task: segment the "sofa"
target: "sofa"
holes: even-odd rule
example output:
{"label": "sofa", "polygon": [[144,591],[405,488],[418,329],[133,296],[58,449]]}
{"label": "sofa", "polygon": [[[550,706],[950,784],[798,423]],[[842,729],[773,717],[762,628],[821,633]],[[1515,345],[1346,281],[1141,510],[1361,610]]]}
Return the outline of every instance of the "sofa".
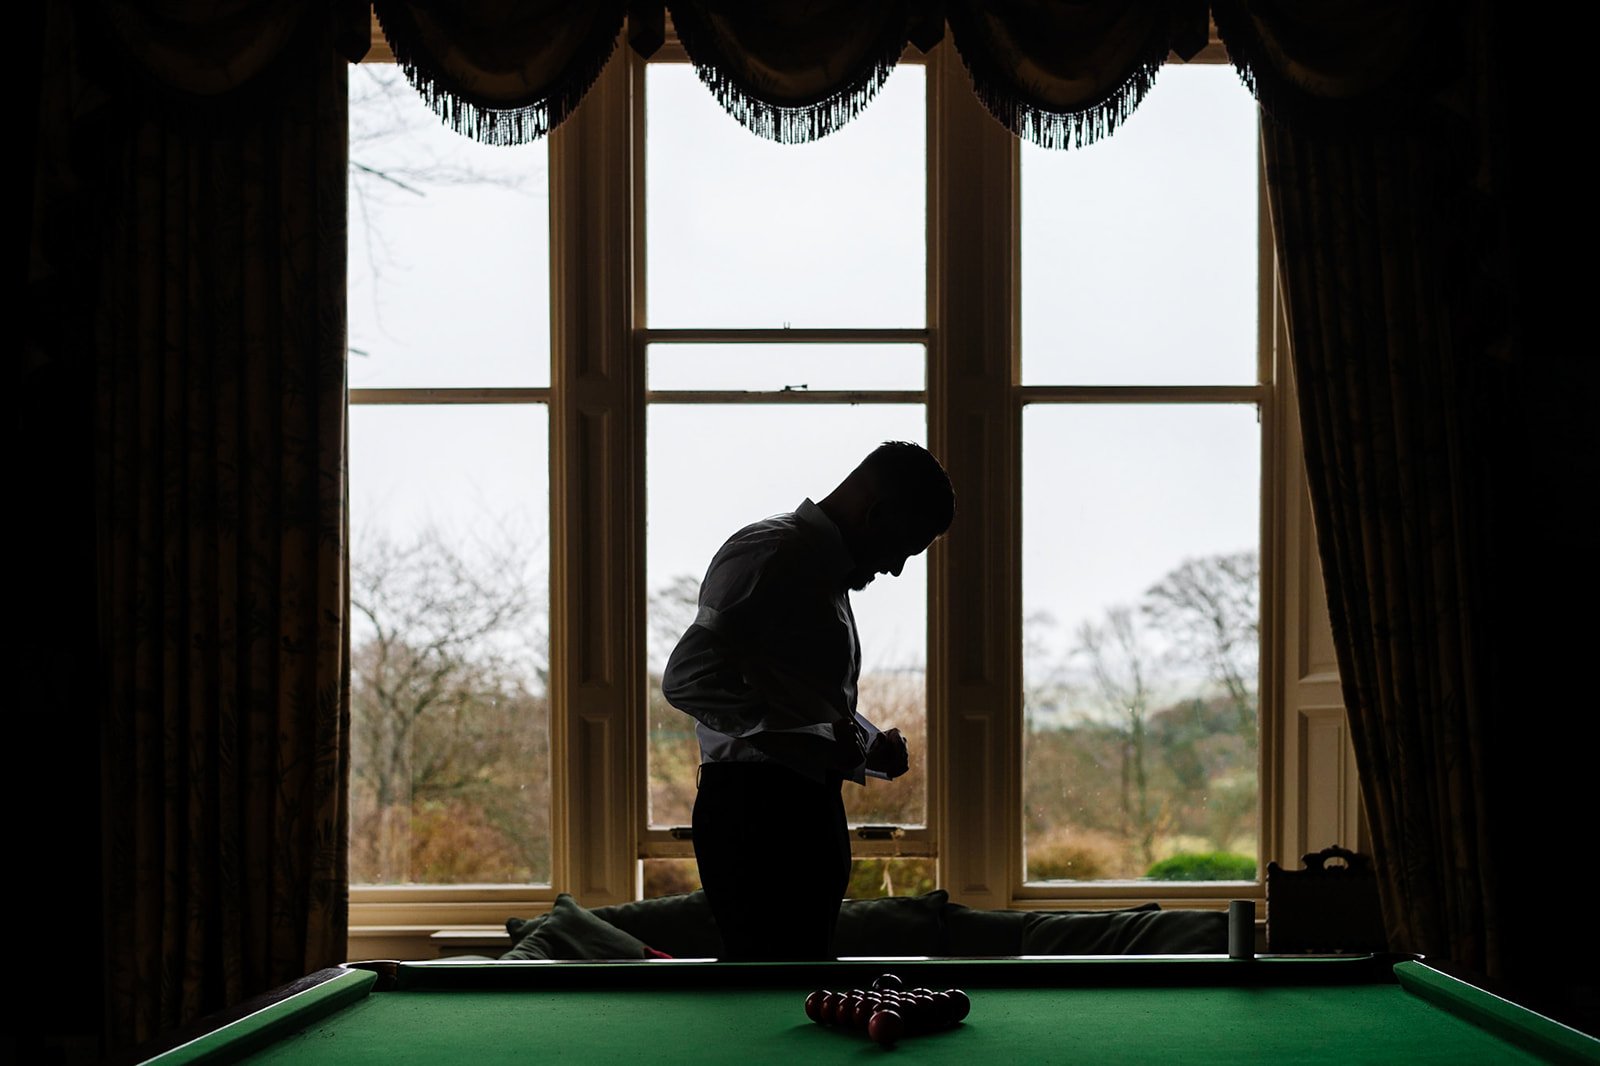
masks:
{"label": "sofa", "polygon": [[[1223,954],[1228,950],[1226,911],[1163,908],[1153,902],[1110,911],[1035,911],[975,909],[951,902],[943,889],[919,895],[843,901],[837,926],[835,948],[840,957],[997,957],[1023,955],[1164,954]],[[649,958],[715,958],[721,953],[720,939],[703,890],[589,909],[567,894],[559,894],[550,912],[533,918],[512,917],[505,922],[511,945],[499,959],[626,960]]]}

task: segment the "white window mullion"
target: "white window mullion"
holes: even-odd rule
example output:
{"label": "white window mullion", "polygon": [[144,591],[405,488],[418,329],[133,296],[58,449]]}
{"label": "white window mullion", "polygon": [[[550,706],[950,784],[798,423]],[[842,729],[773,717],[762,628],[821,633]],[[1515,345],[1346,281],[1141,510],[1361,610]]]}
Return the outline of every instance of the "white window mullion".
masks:
{"label": "white window mullion", "polygon": [[1014,400],[1017,173],[1017,143],[974,98],[964,68],[947,40],[930,59],[929,212],[930,238],[929,444],[949,470],[959,503],[955,524],[931,551],[929,640],[930,702],[930,817],[937,828],[941,882],[955,900],[976,907],[1006,907],[1020,881],[1020,591],[1018,574],[1020,445]]}
{"label": "white window mullion", "polygon": [[634,829],[640,796],[639,746],[643,715],[642,638],[642,376],[632,349],[634,139],[630,108],[633,55],[622,49],[587,94],[582,108],[552,134],[551,215],[552,342],[555,366],[552,411],[552,610],[551,643],[557,844],[556,883],[591,906],[633,899],[636,886]]}

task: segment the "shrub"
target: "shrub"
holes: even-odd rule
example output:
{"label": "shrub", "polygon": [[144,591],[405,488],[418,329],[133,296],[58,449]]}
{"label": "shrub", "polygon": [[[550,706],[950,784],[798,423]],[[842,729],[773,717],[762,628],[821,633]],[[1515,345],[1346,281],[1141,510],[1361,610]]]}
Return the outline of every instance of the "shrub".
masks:
{"label": "shrub", "polygon": [[1056,829],[1028,842],[1026,854],[1026,878],[1031,881],[1092,880],[1115,876],[1119,865],[1120,845],[1115,839],[1104,833]]}
{"label": "shrub", "polygon": [[1256,860],[1250,856],[1228,852],[1208,852],[1204,853],[1181,853],[1160,861],[1150,867],[1145,874],[1148,879],[1170,881],[1236,881],[1253,880],[1256,875]]}

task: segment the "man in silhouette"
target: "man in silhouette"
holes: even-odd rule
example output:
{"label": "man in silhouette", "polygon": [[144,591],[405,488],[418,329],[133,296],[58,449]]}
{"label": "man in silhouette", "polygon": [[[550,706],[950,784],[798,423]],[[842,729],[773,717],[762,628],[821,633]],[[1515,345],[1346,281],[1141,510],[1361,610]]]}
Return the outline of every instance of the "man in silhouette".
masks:
{"label": "man in silhouette", "polygon": [[672,652],[662,681],[666,701],[694,718],[702,755],[692,834],[701,880],[730,960],[823,959],[833,957],[833,933],[850,869],[850,843],[841,791],[842,782],[897,778],[908,770],[908,749],[898,730],[881,731],[856,711],[861,654],[849,592],[865,588],[880,572],[899,576],[905,563],[948,529],[956,508],[950,480],[934,455],[916,444],[889,441],[875,449],[826,497],[742,528],[715,553],[701,586],[697,616]]}

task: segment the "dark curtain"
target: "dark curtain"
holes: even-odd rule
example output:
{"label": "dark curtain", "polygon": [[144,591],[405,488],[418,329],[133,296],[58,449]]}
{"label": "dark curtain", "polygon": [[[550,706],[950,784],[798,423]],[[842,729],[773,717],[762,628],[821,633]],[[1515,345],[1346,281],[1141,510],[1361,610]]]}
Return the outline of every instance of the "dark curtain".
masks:
{"label": "dark curtain", "polygon": [[94,465],[92,407],[93,375],[69,325],[82,315],[63,280],[76,217],[47,209],[63,196],[59,154],[64,144],[58,109],[46,103],[68,95],[51,73],[56,59],[47,48],[49,14],[41,4],[17,8],[16,60],[32,70],[32,95],[14,102],[19,116],[41,116],[13,128],[15,170],[34,180],[11,203],[22,208],[13,254],[24,286],[8,300],[19,328],[9,334],[13,413],[12,486],[22,504],[9,509],[8,537],[15,562],[7,576],[14,633],[12,709],[7,733],[13,817],[8,826],[9,866],[14,880],[11,898],[24,912],[16,952],[43,971],[28,979],[43,991],[72,987],[74,995],[23,994],[22,1006],[0,1039],[0,1062],[95,1062],[102,1043],[101,946],[103,939],[100,845],[100,769],[96,669]]}
{"label": "dark curtain", "polygon": [[1216,6],[1224,44],[1263,104],[1263,151],[1317,539],[1391,948],[1450,958],[1483,973],[1500,968],[1495,895],[1484,873],[1492,870],[1484,751],[1483,605],[1474,581],[1487,560],[1479,522],[1485,468],[1472,418],[1484,346],[1468,297],[1475,254],[1474,116],[1440,100],[1468,79],[1467,18],[1427,12],[1425,6],[1240,4]]}
{"label": "dark curtain", "polygon": [[[1262,102],[1264,156],[1317,538],[1391,947],[1453,962],[1569,1012],[1595,985],[1577,976],[1592,923],[1573,923],[1560,902],[1576,883],[1568,856],[1597,809],[1585,779],[1592,756],[1570,702],[1578,686],[1559,679],[1579,655],[1560,588],[1589,570],[1561,491],[1529,492],[1526,485],[1573,485],[1574,437],[1585,401],[1568,391],[1585,379],[1530,348],[1518,304],[1521,228],[1535,216],[1542,176],[1517,185],[1533,127],[1553,97],[1541,54],[1508,43],[1506,13],[1495,4],[1441,5],[1216,3],[1213,10],[1225,45]],[[1547,391],[1543,427],[1528,402]],[[1530,27],[1515,39],[1530,45],[1540,34]]]}
{"label": "dark curtain", "polygon": [[1263,127],[1273,222],[1285,288],[1308,477],[1341,674],[1368,812],[1390,942],[1396,947],[1459,960],[1481,970],[1499,965],[1493,895],[1482,875],[1494,859],[1485,832],[1484,694],[1482,604],[1473,583],[1487,561],[1479,523],[1484,467],[1473,426],[1475,333],[1466,322],[1463,233],[1450,223],[1463,178],[1451,146],[1433,135],[1373,134],[1357,138],[1319,137],[1269,120]]}
{"label": "dark curtain", "polygon": [[29,288],[34,310],[32,336],[41,362],[71,368],[92,452],[91,499],[99,670],[80,672],[84,751],[92,751],[98,721],[102,805],[106,1043],[113,1049],[143,1041],[221,1007],[343,960],[347,920],[348,643],[345,512],[346,59],[333,46],[338,21],[320,4],[236,3],[206,6],[110,3],[53,6],[45,65]]}

